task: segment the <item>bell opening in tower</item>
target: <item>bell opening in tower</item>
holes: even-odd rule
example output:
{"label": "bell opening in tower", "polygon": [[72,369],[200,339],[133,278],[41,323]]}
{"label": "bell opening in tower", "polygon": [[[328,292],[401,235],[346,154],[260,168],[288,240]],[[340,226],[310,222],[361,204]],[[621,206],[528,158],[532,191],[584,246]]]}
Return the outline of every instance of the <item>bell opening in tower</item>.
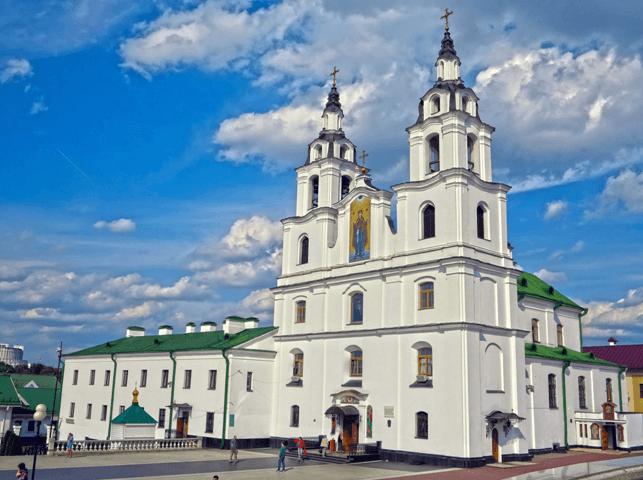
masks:
{"label": "bell opening in tower", "polygon": [[341,199],[345,198],[348,194],[350,192],[350,188],[351,178],[347,176],[342,176],[341,185]]}
{"label": "bell opening in tower", "polygon": [[309,208],[316,208],[318,207],[319,197],[319,177],[315,176],[311,179],[311,201],[310,203],[311,207]]}
{"label": "bell opening in tower", "polygon": [[429,172],[432,173],[440,171],[440,153],[439,136],[435,135],[429,139]]}

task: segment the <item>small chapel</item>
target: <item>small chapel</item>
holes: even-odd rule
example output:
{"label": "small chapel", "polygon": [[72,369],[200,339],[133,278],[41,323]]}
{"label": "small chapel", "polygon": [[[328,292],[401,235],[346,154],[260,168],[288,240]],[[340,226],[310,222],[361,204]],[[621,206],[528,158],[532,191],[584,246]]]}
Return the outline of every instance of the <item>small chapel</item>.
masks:
{"label": "small chapel", "polygon": [[[535,455],[577,447],[628,450],[643,449],[643,413],[629,412],[622,388],[626,367],[583,353],[582,318],[588,311],[545,282],[516,268],[507,230],[507,184],[493,182],[491,138],[495,128],[483,122],[484,105],[460,77],[460,61],[450,33],[447,23],[437,56],[435,83],[418,100],[416,121],[407,128],[409,181],[384,189],[372,183],[365,149],[359,150],[342,127],[344,117],[335,75],[322,115],[322,130],[302,153],[302,165],[296,168],[296,203],[292,216],[283,220],[283,267],[275,288],[274,326],[259,327],[259,319],[227,316],[220,330],[213,322],[187,323],[184,333],[174,333],[172,326],[162,325],[156,335],[146,335],[144,327],[130,326],[125,337],[66,355],[61,410],[61,435],[72,429],[84,437],[112,440],[129,432],[159,438],[202,436],[204,446],[229,447],[229,439],[236,434],[241,448],[279,446],[281,441],[299,437],[327,439],[331,450],[353,455],[375,450],[381,459],[469,468],[496,462],[527,461]],[[131,382],[136,377],[153,417],[141,411],[136,398],[128,410]],[[101,415],[92,415],[92,405],[102,405]],[[76,405],[87,413],[75,415]]]}

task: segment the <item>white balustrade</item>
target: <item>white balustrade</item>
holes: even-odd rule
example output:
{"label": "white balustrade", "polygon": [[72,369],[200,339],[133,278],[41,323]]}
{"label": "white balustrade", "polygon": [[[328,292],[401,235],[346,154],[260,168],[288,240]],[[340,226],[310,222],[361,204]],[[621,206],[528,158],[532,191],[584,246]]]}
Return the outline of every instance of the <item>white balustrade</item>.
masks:
{"label": "white balustrade", "polygon": [[[159,439],[113,440],[75,440],[72,448],[72,452],[93,453],[120,452],[146,451],[157,450],[180,450],[202,448],[202,437],[195,437],[193,438]],[[57,441],[50,438],[47,455],[66,454],[67,450],[67,442],[63,440]]]}

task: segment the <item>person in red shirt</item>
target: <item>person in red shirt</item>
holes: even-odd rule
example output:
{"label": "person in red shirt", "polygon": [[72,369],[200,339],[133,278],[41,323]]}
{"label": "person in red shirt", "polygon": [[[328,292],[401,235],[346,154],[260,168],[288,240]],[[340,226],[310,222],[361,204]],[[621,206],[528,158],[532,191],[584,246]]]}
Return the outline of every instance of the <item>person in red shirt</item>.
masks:
{"label": "person in red shirt", "polygon": [[295,442],[298,449],[298,461],[300,462],[304,460],[305,450],[306,446],[304,440],[300,437],[299,436]]}

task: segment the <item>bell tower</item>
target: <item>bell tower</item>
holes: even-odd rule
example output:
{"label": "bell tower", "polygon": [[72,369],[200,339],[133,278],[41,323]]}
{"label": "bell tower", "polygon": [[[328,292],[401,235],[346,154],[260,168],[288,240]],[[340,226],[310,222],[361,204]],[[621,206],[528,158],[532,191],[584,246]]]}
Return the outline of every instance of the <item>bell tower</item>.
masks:
{"label": "bell tower", "polygon": [[[308,156],[304,165],[296,169],[297,175],[297,216],[304,216],[313,209],[320,207],[330,207],[341,200],[355,185],[355,179],[359,173],[360,169],[356,161],[356,147],[346,136],[342,128],[342,121],[344,117],[339,94],[334,80],[322,116],[322,129],[318,137],[308,147]],[[332,77],[340,71],[335,68]]]}
{"label": "bell tower", "polygon": [[410,151],[410,181],[421,181],[438,172],[454,168],[461,168],[469,170],[485,181],[492,182],[491,157],[491,134],[495,129],[481,121],[478,112],[478,98],[472,89],[466,87],[460,76],[460,67],[461,63],[454,46],[447,24],[436,62],[436,84],[420,99],[418,119],[414,125],[408,128]]}

